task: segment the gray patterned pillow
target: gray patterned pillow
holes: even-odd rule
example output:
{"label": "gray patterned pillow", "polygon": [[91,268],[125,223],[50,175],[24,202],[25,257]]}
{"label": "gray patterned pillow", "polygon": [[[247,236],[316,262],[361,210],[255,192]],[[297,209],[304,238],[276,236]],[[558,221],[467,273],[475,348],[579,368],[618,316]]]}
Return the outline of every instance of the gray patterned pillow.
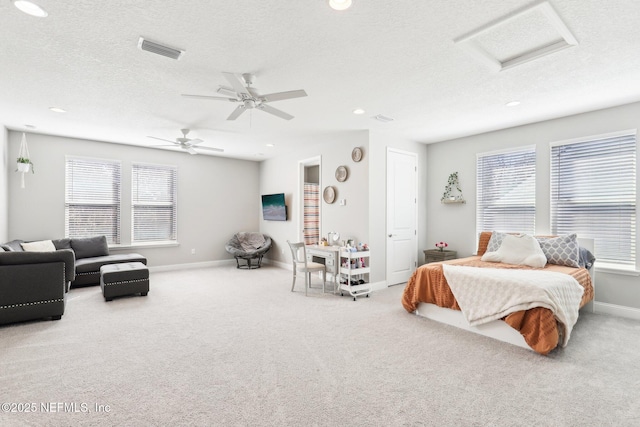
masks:
{"label": "gray patterned pillow", "polygon": [[576,234],[572,234],[570,235],[560,236],[553,238],[538,238],[542,250],[547,258],[548,263],[564,266],[575,267],[579,267],[579,247]]}
{"label": "gray patterned pillow", "polygon": [[497,232],[498,231],[493,231],[491,235],[491,237],[487,245],[486,253],[487,252],[496,252],[500,247],[507,233]]}

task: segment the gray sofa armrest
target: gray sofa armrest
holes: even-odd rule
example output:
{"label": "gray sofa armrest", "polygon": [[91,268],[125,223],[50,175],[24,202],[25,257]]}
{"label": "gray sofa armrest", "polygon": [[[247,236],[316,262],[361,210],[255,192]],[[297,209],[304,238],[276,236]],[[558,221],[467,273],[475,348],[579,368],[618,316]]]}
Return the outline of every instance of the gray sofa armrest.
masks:
{"label": "gray sofa armrest", "polygon": [[62,249],[54,252],[4,252],[0,253],[0,265],[41,264],[39,263],[61,262],[65,262],[65,280],[68,282],[75,280],[75,253],[70,249]]}

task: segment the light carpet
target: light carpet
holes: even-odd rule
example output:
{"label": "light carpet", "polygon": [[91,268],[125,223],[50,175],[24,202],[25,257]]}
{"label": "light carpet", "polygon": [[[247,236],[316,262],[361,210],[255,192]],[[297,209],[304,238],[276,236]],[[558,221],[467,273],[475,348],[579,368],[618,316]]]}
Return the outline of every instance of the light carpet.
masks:
{"label": "light carpet", "polygon": [[0,402],[5,403],[0,418],[1,425],[89,425],[350,426],[640,426],[640,321],[584,313],[578,320],[568,346],[545,356],[409,314],[401,306],[402,285],[385,289],[357,301],[315,289],[305,298],[303,282],[297,284],[297,292],[291,293],[291,272],[267,265],[260,269],[247,271],[230,266],[183,271],[151,273],[150,295],[120,298],[108,303],[103,300],[99,287],[71,289],[65,314],[60,321],[39,321],[0,327]]}

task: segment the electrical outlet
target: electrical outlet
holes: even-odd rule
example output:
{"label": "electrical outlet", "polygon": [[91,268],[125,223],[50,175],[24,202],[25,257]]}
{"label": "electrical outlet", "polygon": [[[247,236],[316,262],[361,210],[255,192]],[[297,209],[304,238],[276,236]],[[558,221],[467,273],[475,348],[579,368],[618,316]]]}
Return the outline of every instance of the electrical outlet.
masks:
{"label": "electrical outlet", "polygon": [[196,249],[194,248],[191,249],[191,254],[194,255],[196,254]]}

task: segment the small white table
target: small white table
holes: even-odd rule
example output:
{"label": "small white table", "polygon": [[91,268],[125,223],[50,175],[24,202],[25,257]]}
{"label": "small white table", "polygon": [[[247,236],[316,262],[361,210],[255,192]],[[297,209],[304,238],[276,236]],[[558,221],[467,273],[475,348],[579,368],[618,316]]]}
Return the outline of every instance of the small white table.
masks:
{"label": "small white table", "polygon": [[334,286],[334,291],[338,289],[339,265],[339,260],[340,246],[331,246],[309,245],[305,247],[307,259],[307,261],[320,263],[325,265],[326,272],[332,274]]}

